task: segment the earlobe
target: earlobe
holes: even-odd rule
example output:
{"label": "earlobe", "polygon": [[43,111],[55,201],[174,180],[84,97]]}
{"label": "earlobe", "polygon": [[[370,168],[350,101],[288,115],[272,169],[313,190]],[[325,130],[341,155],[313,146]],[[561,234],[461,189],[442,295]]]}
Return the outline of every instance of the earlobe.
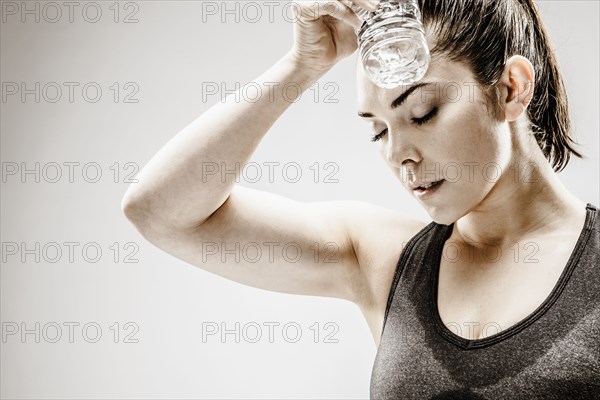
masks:
{"label": "earlobe", "polygon": [[515,121],[527,108],[533,97],[535,80],[535,74],[533,66],[527,58],[519,55],[514,55],[506,63],[499,83],[501,95],[500,103],[504,111],[504,116],[507,121]]}

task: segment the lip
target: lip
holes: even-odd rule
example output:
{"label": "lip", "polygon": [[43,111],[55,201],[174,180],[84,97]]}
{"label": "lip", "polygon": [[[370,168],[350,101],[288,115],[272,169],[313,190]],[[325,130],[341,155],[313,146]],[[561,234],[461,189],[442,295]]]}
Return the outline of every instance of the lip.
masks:
{"label": "lip", "polygon": [[436,194],[444,184],[445,180],[442,179],[438,181],[433,181],[439,183],[432,187],[428,189],[422,190],[424,189],[417,189],[417,187],[427,184],[428,183],[419,183],[415,182],[415,183],[410,185],[413,193],[417,199],[422,200],[426,200],[430,198]]}
{"label": "lip", "polygon": [[416,181],[408,182],[408,187],[412,190],[414,190],[419,187],[430,184],[434,182],[440,181],[444,179],[443,178],[438,180],[432,181]]}

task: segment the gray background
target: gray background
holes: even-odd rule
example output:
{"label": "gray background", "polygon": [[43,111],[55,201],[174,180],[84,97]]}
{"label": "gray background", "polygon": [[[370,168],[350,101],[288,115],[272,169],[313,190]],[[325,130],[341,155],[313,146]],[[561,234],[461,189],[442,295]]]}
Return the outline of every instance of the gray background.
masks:
{"label": "gray background", "polygon": [[[9,398],[367,398],[375,347],[357,306],[340,300],[273,293],[240,285],[181,262],[148,244],[122,216],[119,203],[126,189],[125,174],[143,166],[166,141],[221,98],[202,91],[210,82],[231,88],[254,79],[279,59],[292,45],[292,25],[283,18],[283,3],[275,3],[272,22],[265,3],[255,3],[263,15],[253,22],[256,12],[239,2],[237,15],[208,15],[207,2],[221,10],[223,2],[179,1],[119,2],[119,22],[114,22],[113,1],[97,3],[103,14],[96,24],[83,19],[82,9],[87,5],[87,18],[94,18],[94,6],[79,2],[70,23],[67,8],[55,24],[29,14],[25,22],[5,11],[0,32],[2,95],[1,121],[3,177],[1,216],[2,220],[1,315],[4,333],[15,326],[32,330],[39,323],[39,344],[34,333],[6,335],[1,344],[1,397]],[[253,158],[257,162],[298,163],[304,176],[295,184],[277,168],[273,183],[268,181],[265,167],[260,182],[243,184],[304,201],[354,199],[396,209],[429,221],[428,216],[391,175],[370,139],[368,126],[356,117],[354,54],[321,79],[317,87],[290,108],[267,135]],[[574,161],[558,176],[579,199],[599,205],[598,115],[599,111],[599,5],[597,1],[538,1],[564,73],[576,136],[588,158]],[[202,327],[205,322],[263,325],[263,337],[256,343],[228,335],[224,341],[215,336],[202,341]],[[54,103],[28,95],[25,102],[7,93],[9,82],[28,84],[55,82],[64,89],[60,100]],[[276,327],[273,344],[268,342],[265,322],[296,323],[303,331],[298,343],[290,343]],[[82,86],[93,81],[102,88],[102,97],[95,104],[82,98]],[[32,175],[7,174],[13,166],[30,168],[40,164],[40,182]],[[335,323],[337,343],[325,343],[326,322]],[[336,164],[335,183],[325,182],[328,161]],[[23,248],[32,249],[38,242],[40,261],[31,253],[22,261]],[[64,82],[78,82],[72,104]],[[134,88],[139,89],[133,97],[138,103],[125,103],[122,97]],[[111,86],[117,81],[122,96],[115,104]],[[310,167],[317,161],[322,174],[316,181]],[[78,163],[70,183],[66,163]],[[72,263],[65,242],[76,242]],[[52,183],[56,170],[54,162],[61,166],[62,178]],[[72,344],[69,338],[68,322],[75,324]],[[100,166],[101,178],[94,184],[95,166]],[[93,261],[95,247],[103,252],[97,263]],[[102,328],[102,335],[94,344],[95,328]],[[122,23],[131,12],[137,23]],[[319,323],[319,339],[314,338],[314,323]],[[62,336],[56,340],[56,326],[62,327]],[[124,257],[134,249],[135,253],[129,262]],[[56,11],[46,7],[48,20]],[[82,165],[92,165],[83,176]],[[47,98],[56,95],[49,86]]]}

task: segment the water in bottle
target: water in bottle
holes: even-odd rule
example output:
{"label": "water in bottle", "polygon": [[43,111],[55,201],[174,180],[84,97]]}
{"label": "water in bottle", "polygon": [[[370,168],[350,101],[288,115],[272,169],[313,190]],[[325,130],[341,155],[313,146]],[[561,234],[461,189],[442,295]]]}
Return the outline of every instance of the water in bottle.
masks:
{"label": "water in bottle", "polygon": [[351,7],[363,21],[363,25],[357,31],[359,46],[359,53],[366,75],[377,85],[383,88],[389,89],[419,81],[425,74],[429,66],[430,56],[417,0],[382,0],[377,10],[373,12],[366,11],[354,5]]}

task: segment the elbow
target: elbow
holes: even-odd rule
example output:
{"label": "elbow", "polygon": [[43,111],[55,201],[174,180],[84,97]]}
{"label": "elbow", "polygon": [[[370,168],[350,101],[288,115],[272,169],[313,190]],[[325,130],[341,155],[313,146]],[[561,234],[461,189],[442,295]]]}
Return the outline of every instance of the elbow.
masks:
{"label": "elbow", "polygon": [[129,189],[125,194],[121,201],[121,210],[126,219],[133,225],[142,236],[147,237],[172,231],[174,227],[166,222],[166,217],[156,210],[156,205],[149,196],[142,194],[138,191]]}
{"label": "elbow", "polygon": [[[121,200],[121,210],[126,219],[143,235],[148,232],[194,231],[201,223],[194,219],[190,219],[188,215],[179,210],[184,206],[172,205],[164,205],[164,199],[159,196],[131,187],[126,192]],[[210,216],[202,219],[202,222],[206,221]]]}
{"label": "elbow", "polygon": [[121,210],[123,214],[129,222],[131,222],[134,226],[139,227],[141,226],[143,221],[147,219],[148,215],[147,211],[147,201],[144,200],[144,198],[135,192],[128,190],[125,194],[121,201]]}
{"label": "elbow", "polygon": [[121,210],[126,219],[132,224],[139,234],[147,240],[156,245],[180,233],[181,230],[165,222],[165,217],[156,211],[154,207],[154,203],[147,197],[134,192],[128,191],[121,200]]}

